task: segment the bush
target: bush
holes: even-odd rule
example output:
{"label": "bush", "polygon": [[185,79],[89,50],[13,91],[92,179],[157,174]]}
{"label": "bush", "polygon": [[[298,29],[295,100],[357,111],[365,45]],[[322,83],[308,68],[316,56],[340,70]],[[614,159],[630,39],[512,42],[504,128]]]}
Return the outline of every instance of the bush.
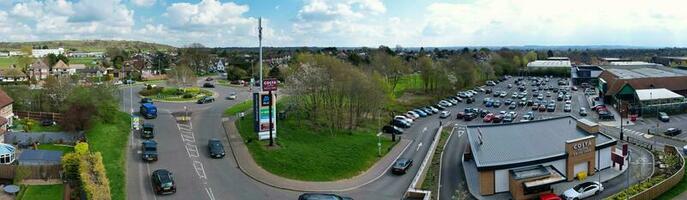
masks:
{"label": "bush", "polygon": [[83,142],[79,142],[75,145],[74,149],[77,154],[82,155],[87,154],[89,151],[89,147],[87,143]]}
{"label": "bush", "polygon": [[110,193],[109,182],[108,178],[107,178],[101,154],[97,151],[96,153],[84,155],[81,160],[79,166],[79,173],[81,178],[82,188],[86,195],[88,200],[107,200],[111,199]]}
{"label": "bush", "polygon": [[74,153],[69,153],[62,156],[62,167],[64,171],[64,177],[67,181],[68,183],[73,184],[78,183],[79,181],[79,169],[80,157],[78,154]]}
{"label": "bush", "polygon": [[143,90],[142,90],[138,93],[143,96],[149,96],[156,95],[162,92],[164,88],[162,87],[152,87],[154,88],[150,88]]}
{"label": "bush", "polygon": [[185,93],[182,97],[186,99],[192,98],[196,95],[194,95],[190,93]]}
{"label": "bush", "polygon": [[188,93],[197,94],[201,92],[201,89],[197,87],[188,87],[190,88],[186,88],[184,89],[186,93]]}
{"label": "bush", "polygon": [[171,96],[175,95],[179,95],[183,93],[184,92],[177,88],[164,88],[163,90],[162,88],[161,94]]}

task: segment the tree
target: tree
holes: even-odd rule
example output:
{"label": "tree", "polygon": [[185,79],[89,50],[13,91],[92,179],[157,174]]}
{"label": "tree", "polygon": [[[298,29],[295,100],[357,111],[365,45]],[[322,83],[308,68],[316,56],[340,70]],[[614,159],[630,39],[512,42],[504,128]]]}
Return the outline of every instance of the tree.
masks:
{"label": "tree", "polygon": [[21,49],[22,54],[17,60],[17,64],[20,69],[24,72],[26,73],[28,70],[28,68],[33,62],[34,61],[32,55],[32,48],[29,46],[22,46]]}
{"label": "tree", "polygon": [[58,60],[62,60],[65,64],[69,64],[69,58],[63,54],[60,54],[56,56],[57,61]]}
{"label": "tree", "polygon": [[281,73],[279,67],[272,67],[268,73],[268,76],[274,78],[279,79],[277,80],[283,81],[284,79],[284,78]]}
{"label": "tree", "polygon": [[191,86],[195,84],[196,78],[194,71],[186,65],[180,65],[177,65],[168,72],[168,81],[166,81],[172,85],[181,86]]}
{"label": "tree", "polygon": [[117,69],[121,69],[123,66],[124,61],[128,59],[129,55],[126,51],[120,48],[113,47],[109,47],[108,49],[107,47],[105,54],[109,59],[111,62],[111,66]]}
{"label": "tree", "polygon": [[58,57],[54,54],[50,53],[44,58],[44,62],[51,68],[58,62]]}
{"label": "tree", "polygon": [[[163,73],[165,72],[165,69],[168,69],[170,66],[170,60],[166,53],[160,52],[162,51],[156,51],[153,57],[152,64],[153,71],[154,70],[158,72]],[[223,53],[226,51],[222,51]]]}
{"label": "tree", "polygon": [[410,67],[403,60],[396,56],[394,56],[385,51],[375,51],[372,56],[370,64],[375,71],[383,75],[389,84],[390,84],[392,92],[395,89],[399,81],[407,74],[411,72]]}
{"label": "tree", "polygon": [[547,56],[550,57],[554,57],[554,52],[552,50],[548,50],[547,52]]}

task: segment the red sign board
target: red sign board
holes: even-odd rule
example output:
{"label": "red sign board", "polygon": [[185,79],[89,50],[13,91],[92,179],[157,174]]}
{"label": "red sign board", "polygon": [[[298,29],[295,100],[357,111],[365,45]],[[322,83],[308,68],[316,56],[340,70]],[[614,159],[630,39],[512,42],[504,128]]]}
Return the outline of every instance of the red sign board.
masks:
{"label": "red sign board", "polygon": [[262,85],[263,92],[264,91],[276,91],[277,89],[278,81],[275,79],[264,79]]}

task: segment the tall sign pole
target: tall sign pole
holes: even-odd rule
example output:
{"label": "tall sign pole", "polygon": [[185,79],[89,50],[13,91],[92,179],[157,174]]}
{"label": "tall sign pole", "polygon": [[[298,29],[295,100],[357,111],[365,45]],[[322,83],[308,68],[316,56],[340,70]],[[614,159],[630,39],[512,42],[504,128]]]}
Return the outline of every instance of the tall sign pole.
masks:
{"label": "tall sign pole", "polygon": [[261,16],[259,19],[259,25],[258,29],[259,35],[259,83],[261,84],[260,87],[261,90],[259,91],[264,91],[262,90],[263,76],[263,71],[262,52],[262,33]]}

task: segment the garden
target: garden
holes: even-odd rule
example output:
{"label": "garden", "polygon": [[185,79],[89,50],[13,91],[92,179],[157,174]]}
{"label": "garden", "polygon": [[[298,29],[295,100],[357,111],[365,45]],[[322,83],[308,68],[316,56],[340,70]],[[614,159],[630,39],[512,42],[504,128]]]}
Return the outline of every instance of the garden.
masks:
{"label": "garden", "polygon": [[182,102],[195,101],[205,96],[212,96],[214,92],[197,87],[178,88],[176,87],[165,87],[155,86],[157,87],[148,86],[148,87],[138,93],[144,97],[150,98],[154,100],[162,101],[175,102]]}
{"label": "garden", "polygon": [[634,196],[646,191],[653,187],[658,185],[670,177],[678,172],[684,164],[684,160],[674,153],[669,153],[657,151],[651,152],[656,156],[657,160],[657,165],[656,170],[651,178],[648,179],[633,185],[626,189],[608,198],[608,199],[615,200],[627,199]]}

